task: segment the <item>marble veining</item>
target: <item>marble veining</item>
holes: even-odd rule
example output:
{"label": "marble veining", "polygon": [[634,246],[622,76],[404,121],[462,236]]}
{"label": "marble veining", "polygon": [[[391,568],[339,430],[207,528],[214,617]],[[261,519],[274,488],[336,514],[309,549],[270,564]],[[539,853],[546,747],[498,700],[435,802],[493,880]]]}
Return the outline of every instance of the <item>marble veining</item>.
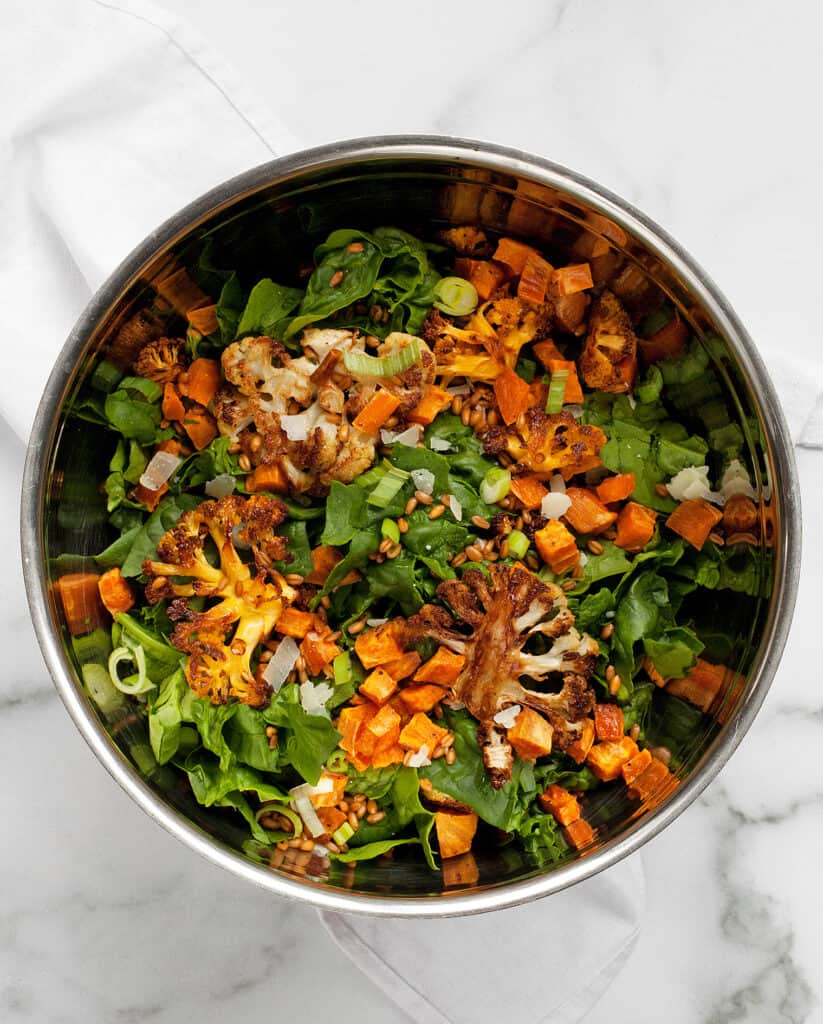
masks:
{"label": "marble veining", "polygon": [[[272,107],[306,144],[383,132],[438,132],[489,139],[548,156],[604,183],[660,221],[714,275],[763,349],[819,363],[818,269],[823,206],[819,201],[823,148],[807,107],[821,89],[819,42],[823,19],[818,5],[666,3],[524,0],[502,9],[488,2],[420,0],[412,9],[378,3],[269,5],[242,0],[166,0],[166,7],[195,22],[208,42],[237,66],[260,103]],[[0,710],[0,1021],[16,1024],[221,1022],[248,1019],[311,1019],[339,1005],[359,1024],[399,1024],[407,1018],[354,968],[307,908],[277,900],[198,859],[132,805],[91,755],[50,686],[29,624],[19,567],[0,574],[0,650],[4,651]],[[643,850],[649,906],[637,949],[586,1024],[666,1019],[667,1024],[802,1024],[823,1021],[819,866],[823,860],[823,716],[819,676],[819,594],[823,557],[815,538],[823,492],[823,454],[798,451],[808,531],[798,608],[785,657],[760,716],[727,767],[696,804]],[[23,446],[0,419],[0,473],[7,501],[0,503],[0,530],[14,547]],[[526,1007],[512,1007],[511,1021],[530,1023]],[[5,352],[9,373],[24,353]],[[4,11],[2,39],[15,27]]]}

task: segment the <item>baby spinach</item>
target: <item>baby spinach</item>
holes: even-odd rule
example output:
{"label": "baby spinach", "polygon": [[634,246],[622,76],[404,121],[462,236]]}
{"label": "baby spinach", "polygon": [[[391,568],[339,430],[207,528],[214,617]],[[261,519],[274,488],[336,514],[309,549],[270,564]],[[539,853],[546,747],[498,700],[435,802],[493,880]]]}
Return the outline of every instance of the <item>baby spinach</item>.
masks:
{"label": "baby spinach", "polygon": [[116,391],[106,396],[104,410],[109,427],[127,439],[132,439],[143,445],[148,445],[173,435],[170,428],[161,428],[162,413],[160,403],[162,388],[153,381],[139,377],[127,377],[121,381]]}
{"label": "baby spinach", "polygon": [[268,277],[257,283],[252,289],[236,327],[235,336],[240,337],[251,334],[256,335],[265,335],[275,338],[280,338],[290,315],[300,303],[303,295],[301,290],[276,284]]}
{"label": "baby spinach", "polygon": [[272,699],[268,707],[262,709],[262,717],[266,723],[272,724],[285,731],[285,744],[280,741],[278,745],[284,763],[290,764],[309,784],[316,784],[328,757],[337,747],[341,737],[326,716],[309,714],[301,707],[298,684],[290,684],[283,687]]}

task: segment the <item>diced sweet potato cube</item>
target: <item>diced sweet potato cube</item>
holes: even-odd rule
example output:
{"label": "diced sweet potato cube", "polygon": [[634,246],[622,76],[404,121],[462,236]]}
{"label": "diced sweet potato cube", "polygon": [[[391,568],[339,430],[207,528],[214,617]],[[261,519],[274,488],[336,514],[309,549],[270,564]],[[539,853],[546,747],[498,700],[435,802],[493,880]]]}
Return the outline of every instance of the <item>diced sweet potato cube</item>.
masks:
{"label": "diced sweet potato cube", "polygon": [[518,756],[524,760],[533,760],[551,753],[553,729],[549,722],[532,709],[525,707],[518,714],[513,726],[507,730],[507,737]]}
{"label": "diced sweet potato cube", "polygon": [[476,813],[460,814],[448,811],[436,811],[435,816],[435,826],[441,857],[446,858],[452,857],[467,853],[470,849],[478,826],[478,817]]}
{"label": "diced sweet potato cube", "polygon": [[465,656],[451,652],[447,647],[440,646],[434,656],[418,668],[413,677],[415,682],[437,683],[443,686],[452,686],[457,679],[465,663]]}
{"label": "diced sweet potato cube", "polygon": [[553,815],[560,825],[566,826],[580,817],[580,807],[576,798],[561,786],[552,783],[537,799],[543,810]]}
{"label": "diced sweet potato cube", "polygon": [[631,785],[646,769],[651,764],[652,756],[648,749],[644,749],[624,763],[621,770],[624,780],[627,785]]}
{"label": "diced sweet potato cube", "polygon": [[567,755],[579,764],[585,760],[594,742],[595,734],[595,727],[593,719],[588,718],[583,721],[581,733],[578,739],[568,746],[566,750]]}
{"label": "diced sweet potato cube", "polygon": [[583,848],[592,843],[595,837],[595,833],[591,826],[581,817],[570,823],[564,830],[564,835],[569,845],[578,850]]}
{"label": "diced sweet potato cube", "polygon": [[310,800],[315,807],[335,807],[343,797],[348,777],[345,773],[328,773],[324,772],[318,781],[317,786],[323,790],[330,782],[332,787],[329,791],[316,793],[310,796]]}
{"label": "diced sweet potato cube", "polygon": [[629,789],[629,795],[633,798],[645,801],[655,797],[664,789],[671,774],[668,769],[661,761],[652,757],[649,766],[638,776],[634,780]]}
{"label": "diced sweet potato cube", "polygon": [[399,659],[405,654],[400,642],[399,635],[400,624],[399,620],[392,620],[377,627],[359,634],[355,642],[355,651],[365,668],[370,669]]}
{"label": "diced sweet potato cube", "polygon": [[367,697],[378,705],[384,704],[397,689],[397,682],[384,668],[378,667],[373,670],[359,687],[359,692]]}
{"label": "diced sweet potato cube", "polygon": [[442,865],[442,880],[445,888],[455,888],[473,886],[479,881],[479,868],[475,857],[470,851],[461,855],[444,858]]}
{"label": "diced sweet potato cube", "polygon": [[643,667],[650,680],[654,682],[655,685],[662,688],[666,686],[666,680],[656,668],[650,658],[646,656],[643,660]]}
{"label": "diced sweet potato cube", "polygon": [[312,675],[319,675],[330,662],[342,652],[338,645],[313,632],[309,632],[304,638],[300,646],[300,651],[304,658],[307,668]]}
{"label": "diced sweet potato cube", "polygon": [[679,504],[666,520],[667,527],[685,539],[697,550],[701,550],[710,533],[722,518],[722,512],[703,499],[686,499]]}
{"label": "diced sweet potato cube", "polygon": [[534,535],[535,546],[544,562],[549,565],[553,572],[558,575],[575,566],[579,560],[579,553],[574,536],[559,520],[551,520],[541,529],[536,531]]}
{"label": "diced sweet potato cube", "polygon": [[378,741],[382,740],[385,736],[391,733],[395,733],[394,740],[395,743],[400,733],[400,717],[395,710],[388,705],[384,705],[377,713],[364,727],[375,736]]}
{"label": "diced sweet potato cube", "polygon": [[419,751],[422,746],[426,746],[430,754],[436,748],[440,741],[446,737],[448,731],[434,724],[425,714],[417,712],[400,733],[399,742],[403,748],[415,751]]}
{"label": "diced sweet potato cube", "polygon": [[403,688],[399,694],[400,699],[411,712],[427,712],[433,709],[446,695],[444,689],[434,684],[423,684],[418,686],[408,686]]}
{"label": "diced sweet potato cube", "polygon": [[402,763],[406,752],[396,741],[388,745],[378,744],[371,758],[371,766],[375,768],[385,767],[392,764]]}
{"label": "diced sweet potato cube", "polygon": [[731,678],[732,674],[726,666],[713,664],[698,657],[695,664],[689,669],[685,678],[670,680],[666,687],[667,692],[688,701],[705,712],[708,711],[721,689],[727,677]]}
{"label": "diced sweet potato cube", "polygon": [[619,741],[624,733],[624,721],[622,708],[615,704],[596,704],[594,716],[596,737],[598,741]]}
{"label": "diced sweet potato cube", "polygon": [[570,499],[571,504],[565,515],[565,519],[574,530],[579,533],[596,535],[605,531],[617,520],[617,514],[607,508],[593,492],[585,488],[575,487],[568,487],[565,495]]}
{"label": "diced sweet potato cube", "polygon": [[336,548],[329,545],[321,545],[310,551],[314,570],[305,578],[306,582],[317,585],[323,585],[335,565],[342,560],[342,556]]}
{"label": "diced sweet potato cube", "polygon": [[615,544],[622,549],[632,553],[641,551],[652,538],[654,534],[656,522],[656,515],[654,511],[636,502],[630,501],[621,510],[617,519]]}
{"label": "diced sweet potato cube", "polygon": [[413,650],[404,654],[401,658],[385,663],[382,667],[390,676],[398,682],[412,675],[420,665],[422,660],[418,652]]}
{"label": "diced sweet potato cube", "polygon": [[611,781],[620,775],[623,764],[638,753],[638,748],[635,742],[628,736],[624,736],[621,740],[614,742],[609,741],[595,744],[588,753],[586,761],[594,774],[602,781]]}
{"label": "diced sweet potato cube", "polygon": [[314,615],[308,612],[301,611],[292,607],[287,607],[281,614],[275,626],[277,633],[299,639],[303,639],[316,625]]}
{"label": "diced sweet potato cube", "polygon": [[345,707],[341,712],[336,725],[337,730],[342,734],[340,745],[341,749],[352,754],[356,752],[358,736],[366,724],[376,713],[376,707],[370,701],[360,705]]}
{"label": "diced sweet potato cube", "polygon": [[346,821],[346,814],[334,806],[324,806],[317,809],[317,814],[324,828],[324,834],[330,836]]}
{"label": "diced sweet potato cube", "polygon": [[600,500],[607,504],[624,500],[632,494],[635,488],[635,474],[630,472],[615,475],[605,478],[596,488],[596,492]]}

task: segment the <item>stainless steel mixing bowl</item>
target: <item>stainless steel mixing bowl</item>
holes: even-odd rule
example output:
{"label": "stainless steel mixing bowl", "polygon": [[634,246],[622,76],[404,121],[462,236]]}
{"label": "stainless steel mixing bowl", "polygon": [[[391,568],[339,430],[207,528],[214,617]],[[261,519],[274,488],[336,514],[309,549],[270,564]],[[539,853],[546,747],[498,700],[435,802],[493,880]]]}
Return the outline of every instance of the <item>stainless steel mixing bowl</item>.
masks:
{"label": "stainless steel mixing bowl", "polygon": [[[775,674],[792,617],[800,558],[800,515],[793,449],[776,395],[754,345],[721,293],[687,254],[655,224],[625,202],[574,172],[528,154],[480,143],[425,137],[362,139],[306,151],[266,164],[227,182],[188,206],[149,236],[102,285],[67,340],[46,387],[32,433],[22,493],[22,547],[29,602],[40,645],[63,702],[90,746],[115,779],[148,814],[198,853],[270,891],[330,909],[386,915],[418,916],[472,913],[523,903],[555,892],[605,869],[642,845],[683,812],[719,771],[750,725]],[[590,809],[599,823],[597,847],[548,870],[509,847],[477,856],[476,881],[441,876],[407,858],[362,864],[352,877],[300,878],[272,868],[241,846],[244,837],[224,811],[204,811],[178,783],[178,777],[153,763],[142,723],[136,716],[107,722],[84,692],[52,586],[55,577],[102,549],[110,538],[99,483],[105,476],[111,441],[104,431],[71,414],[90,369],[124,322],[153,298],[152,282],[173,257],[183,267],[197,259],[210,239],[212,256],[243,274],[291,279],[296,262],[309,258],[314,245],[335,227],[394,223],[427,236],[438,226],[468,222],[533,241],[562,262],[591,253],[625,266],[644,301],[665,295],[700,337],[718,336],[707,348],[725,389],[725,399],[743,427],[762,497],[770,497],[771,568],[761,600],[744,601],[727,591],[716,612],[732,632],[738,665],[746,667],[745,686],[730,688],[719,724],[708,719],[685,754],[679,787],[654,809],[639,812],[623,796],[608,794]]]}

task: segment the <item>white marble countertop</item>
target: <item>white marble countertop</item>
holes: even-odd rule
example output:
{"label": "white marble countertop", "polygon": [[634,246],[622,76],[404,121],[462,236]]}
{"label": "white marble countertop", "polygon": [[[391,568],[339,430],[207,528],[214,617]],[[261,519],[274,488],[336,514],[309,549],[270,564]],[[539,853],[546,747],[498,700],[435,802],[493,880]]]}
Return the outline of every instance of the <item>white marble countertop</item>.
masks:
{"label": "white marble countertop", "polygon": [[[491,140],[532,151],[579,170],[627,198],[665,226],[717,280],[760,345],[815,359],[821,340],[817,313],[823,148],[812,107],[823,86],[819,41],[823,18],[813,3],[598,3],[593,0],[513,2],[502,8],[487,2],[388,4],[372,0],[261,5],[254,0],[166,0],[167,7],[193,20],[306,145],[383,132],[437,132]],[[0,864],[3,879],[0,924],[0,1020],[7,1022],[212,1022],[247,1019],[310,1019],[334,1006],[362,1024],[398,1024],[406,1018],[351,966],[308,909],[278,902],[196,858],[137,809],[94,760],[54,694],[24,611],[17,568],[0,582],[4,606],[17,611],[1,624],[6,673],[0,698]],[[761,713],[736,755],[699,801],[642,852],[648,882],[648,909],[640,941],[628,965],[586,1022],[664,1019],[670,1024],[821,1021],[823,926],[818,875],[823,849],[823,700],[820,695],[817,614],[823,555],[813,535],[823,497],[823,452],[798,450],[807,532],[797,616],[785,659]],[[0,479],[19,479],[23,447],[0,422]],[[16,534],[16,501],[0,506],[5,536]]]}

